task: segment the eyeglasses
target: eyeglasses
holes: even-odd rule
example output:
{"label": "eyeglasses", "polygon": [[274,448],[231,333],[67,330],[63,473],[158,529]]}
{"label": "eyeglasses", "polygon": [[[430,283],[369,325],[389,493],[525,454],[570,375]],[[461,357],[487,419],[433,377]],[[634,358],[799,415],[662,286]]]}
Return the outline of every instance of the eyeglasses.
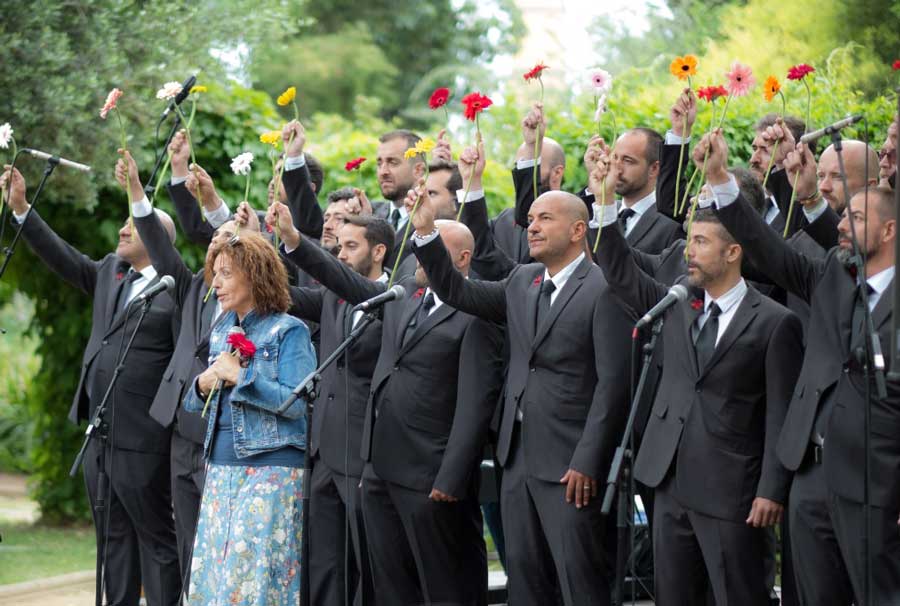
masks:
{"label": "eyeglasses", "polygon": [[887,157],[891,163],[896,162],[896,149],[887,150],[883,149],[877,153],[879,161],[883,161]]}

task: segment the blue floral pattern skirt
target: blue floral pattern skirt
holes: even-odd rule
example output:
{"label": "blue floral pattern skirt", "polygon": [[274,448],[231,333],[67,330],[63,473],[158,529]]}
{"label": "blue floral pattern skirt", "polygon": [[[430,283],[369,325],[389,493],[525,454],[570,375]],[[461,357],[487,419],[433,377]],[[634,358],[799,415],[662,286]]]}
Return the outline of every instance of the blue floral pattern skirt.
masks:
{"label": "blue floral pattern skirt", "polygon": [[262,467],[230,466],[210,464],[208,468],[194,545],[191,567],[189,603],[193,605],[294,606],[299,605],[300,577],[302,486],[303,469],[270,466]]}

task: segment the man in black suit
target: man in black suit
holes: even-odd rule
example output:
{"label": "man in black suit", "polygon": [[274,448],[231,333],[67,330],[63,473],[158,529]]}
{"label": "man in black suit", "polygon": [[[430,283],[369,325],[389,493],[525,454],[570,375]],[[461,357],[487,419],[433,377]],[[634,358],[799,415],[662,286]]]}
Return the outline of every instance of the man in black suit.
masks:
{"label": "man in black suit", "polygon": [[[427,197],[412,219],[416,230],[414,251],[439,297],[461,310],[507,326],[509,358],[497,450],[498,461],[504,466],[501,491],[501,508],[506,541],[510,604],[550,604],[561,595],[565,604],[609,604],[611,564],[604,549],[605,522],[597,499],[598,479],[605,475],[622,429],[627,408],[627,357],[620,353],[626,350],[630,320],[608,291],[602,274],[585,253],[587,213],[583,200],[566,192],[548,192],[531,204],[529,232],[530,255],[540,262],[517,266],[503,282],[472,280],[455,270],[434,224],[434,214]],[[460,165],[464,176],[474,168],[473,188],[480,189],[485,160],[482,148],[471,166]]]}
{"label": "man in black suit", "polygon": [[[84,477],[92,506],[104,498],[105,511],[94,510],[98,558],[106,555],[105,581],[106,595],[109,604],[137,606],[143,586],[149,605],[176,605],[180,599],[181,587],[169,481],[170,430],[161,427],[147,414],[173,350],[178,327],[174,301],[168,292],[155,297],[129,352],[108,403],[105,424],[92,441],[84,461]],[[17,222],[26,221],[21,235],[41,261],[62,279],[93,298],[92,331],[83,358],[81,374],[69,417],[75,423],[90,419],[106,393],[126,339],[134,332],[140,313],[130,303],[144,290],[159,282],[160,277],[153,268],[143,242],[127,220],[119,232],[119,242],[115,252],[98,261],[91,260],[61,239],[26,202],[24,178],[15,170],[9,202]],[[159,216],[171,241],[176,235],[171,219],[160,211]],[[98,495],[98,476],[103,470],[108,478],[108,494]],[[6,191],[9,170],[0,177]],[[108,543],[104,547],[103,525]]]}
{"label": "man in black suit", "polygon": [[[867,304],[882,343],[888,343],[891,314],[890,288],[894,278],[895,215],[893,191],[873,188],[855,194],[839,226],[839,246],[831,249],[824,259],[810,259],[790,248],[761,225],[742,200],[718,199],[719,217],[745,245],[749,255],[777,284],[810,302],[811,315],[806,356],[778,445],[778,454],[784,465],[795,473],[790,495],[791,536],[797,578],[803,604],[845,605],[852,603],[895,604],[900,596],[900,538],[896,526],[900,504],[900,479],[895,472],[900,464],[898,441],[900,390],[896,383],[887,382],[887,399],[877,397],[870,369],[866,371],[866,333],[863,329],[864,306],[855,272],[851,240],[851,228],[865,256]],[[868,597],[865,593],[866,554],[863,547],[866,455],[864,448],[866,389],[872,393],[869,464],[873,481],[868,490],[871,513],[870,543],[872,582]],[[786,163],[787,171],[808,171],[811,161],[806,149],[799,149],[803,164]],[[727,155],[727,147],[721,138],[713,137],[712,155]],[[827,210],[822,201],[809,214]],[[889,348],[885,348],[888,369],[892,362]]]}
{"label": "man in black suit", "polygon": [[[635,478],[656,489],[653,532],[656,597],[657,604],[700,604],[707,577],[717,604],[766,604],[768,599],[764,567],[765,529],[779,522],[790,483],[790,474],[776,458],[775,447],[798,370],[802,347],[801,325],[795,316],[748,285],[740,276],[742,250],[710,210],[696,213],[688,249],[687,283],[696,293],[694,300],[678,303],[667,313],[662,335],[664,360],[662,380],[635,464]],[[640,270],[619,231],[611,228],[601,240],[597,258],[615,293],[638,314],[644,314],[665,295],[667,288]],[[708,162],[708,179],[715,196],[723,192],[738,194],[737,185],[722,163]],[[608,162],[604,156],[590,180],[598,192]],[[601,225],[610,225],[617,220],[613,206],[602,209]]]}
{"label": "man in black suit", "polygon": [[[310,453],[314,460],[311,482],[309,541],[311,557],[309,565],[310,601],[319,605],[373,604],[375,600],[359,489],[364,463],[360,455],[364,418],[372,377],[381,347],[382,329],[380,320],[375,320],[347,351],[347,355],[325,369],[318,387],[319,394],[314,406],[310,440]],[[347,214],[337,234],[339,245],[338,260],[372,282],[386,283],[388,279],[383,267],[384,259],[394,243],[394,231],[385,220],[369,215]],[[321,330],[321,357],[331,355],[362,318],[364,312],[352,312],[353,305],[323,287],[295,289],[292,313],[303,319],[319,323]],[[344,550],[349,537],[350,550]]]}
{"label": "man in black suit", "polygon": [[[487,567],[478,499],[478,468],[488,425],[496,402],[500,383],[502,336],[497,327],[445,305],[431,290],[423,272],[417,269],[416,276],[403,281],[408,296],[384,305],[381,343],[363,423],[362,458],[366,462],[362,479],[363,510],[376,596],[388,604],[482,604],[486,603]],[[327,254],[292,228],[284,206],[277,204],[270,208],[268,222],[281,224],[287,255],[334,293],[354,305],[385,291],[388,285],[367,279]],[[450,221],[441,226],[454,251],[454,263],[467,273],[473,245],[471,235],[463,225]]]}

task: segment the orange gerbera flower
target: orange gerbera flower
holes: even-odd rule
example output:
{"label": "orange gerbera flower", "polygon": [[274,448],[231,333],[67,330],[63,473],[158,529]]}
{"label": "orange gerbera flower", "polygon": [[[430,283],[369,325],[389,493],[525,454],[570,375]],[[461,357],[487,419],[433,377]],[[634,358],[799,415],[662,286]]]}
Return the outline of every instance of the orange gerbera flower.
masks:
{"label": "orange gerbera flower", "polygon": [[764,84],[764,96],[767,101],[771,102],[774,97],[781,91],[781,85],[777,78],[773,75],[769,75]]}
{"label": "orange gerbera flower", "polygon": [[685,80],[692,76],[696,75],[698,62],[697,57],[689,54],[683,57],[679,56],[674,59],[670,65],[670,73],[680,80]]}

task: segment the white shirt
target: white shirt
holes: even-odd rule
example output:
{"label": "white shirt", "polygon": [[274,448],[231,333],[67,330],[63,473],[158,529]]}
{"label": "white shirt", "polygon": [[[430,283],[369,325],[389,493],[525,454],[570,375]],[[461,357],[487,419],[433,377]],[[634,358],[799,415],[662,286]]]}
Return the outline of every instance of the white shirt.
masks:
{"label": "white shirt", "polygon": [[571,262],[561,270],[552,278],[549,274],[549,270],[545,269],[543,281],[551,281],[555,284],[555,289],[550,296],[550,304],[552,305],[568,280],[585,257],[585,253],[582,252]]}
{"label": "white shirt", "polygon": [[[361,319],[365,312],[360,310],[353,313],[352,322],[352,327],[355,327],[359,320]],[[388,278],[387,273],[383,273],[380,277],[376,279],[376,282],[383,283],[387,282]]]}
{"label": "white shirt", "polygon": [[741,302],[748,291],[747,285],[742,277],[737,284],[724,294],[717,299],[713,299],[707,291],[704,297],[704,312],[697,318],[698,330],[702,328],[709,316],[709,308],[714,302],[719,307],[720,311],[718,318],[718,329],[716,341],[717,345],[734,316]]}
{"label": "white shirt", "polygon": [[868,304],[870,311],[873,311],[882,295],[888,288],[895,275],[895,267],[892,266],[874,275],[867,277],[867,282],[873,291],[868,298]]}
{"label": "white shirt", "polygon": [[764,219],[769,226],[779,215],[779,210],[776,203],[774,197],[770,195],[766,199],[767,205],[767,209],[764,215]]}
{"label": "white shirt", "polygon": [[[220,196],[219,201],[219,205],[216,209],[209,211],[203,206],[202,212],[207,221],[214,229],[219,227],[231,218],[231,212],[224,200]],[[185,182],[188,177],[171,177],[170,184],[174,186]]]}
{"label": "white shirt", "polygon": [[629,235],[632,230],[645,212],[655,205],[656,201],[656,194],[654,190],[652,192],[629,207],[623,203],[618,210],[620,214],[625,208],[629,208],[635,213],[626,220],[625,235]]}

